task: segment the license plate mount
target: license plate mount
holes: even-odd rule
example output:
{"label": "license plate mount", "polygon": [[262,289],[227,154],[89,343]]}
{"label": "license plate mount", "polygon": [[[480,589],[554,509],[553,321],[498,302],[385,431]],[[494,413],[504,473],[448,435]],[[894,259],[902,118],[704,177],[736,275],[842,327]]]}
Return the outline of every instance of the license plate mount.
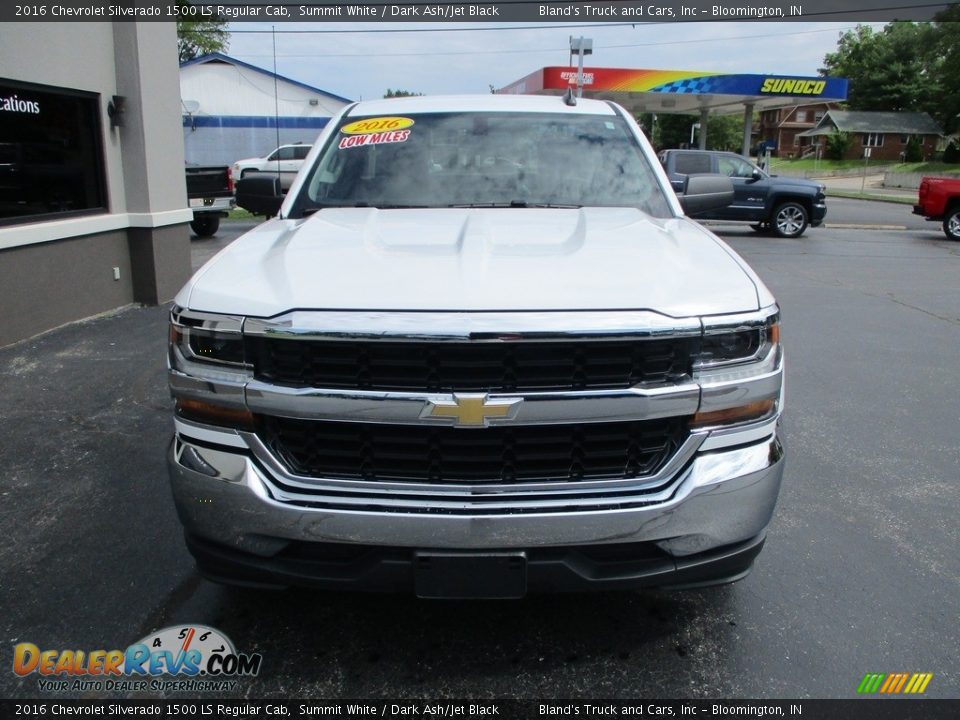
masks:
{"label": "license plate mount", "polygon": [[527,594],[527,559],[524,552],[469,553],[459,552],[417,551],[414,555],[414,574],[415,592],[418,597],[426,599],[519,599]]}

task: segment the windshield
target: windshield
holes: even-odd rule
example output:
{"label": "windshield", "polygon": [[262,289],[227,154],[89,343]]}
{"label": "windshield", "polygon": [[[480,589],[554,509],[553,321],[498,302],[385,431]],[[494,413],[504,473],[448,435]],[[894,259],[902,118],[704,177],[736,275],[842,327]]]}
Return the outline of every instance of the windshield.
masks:
{"label": "windshield", "polygon": [[294,212],[307,212],[326,207],[572,207],[595,206],[635,207],[660,218],[673,215],[653,172],[624,120],[618,116],[529,113],[458,112],[384,117],[348,117],[342,121],[307,178]]}

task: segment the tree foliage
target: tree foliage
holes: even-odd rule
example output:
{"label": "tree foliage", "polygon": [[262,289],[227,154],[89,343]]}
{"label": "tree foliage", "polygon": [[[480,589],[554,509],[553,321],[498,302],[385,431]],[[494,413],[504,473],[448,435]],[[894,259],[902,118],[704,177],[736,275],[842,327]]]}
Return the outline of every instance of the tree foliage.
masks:
{"label": "tree foliage", "polygon": [[[660,114],[656,116],[656,122],[652,123],[652,115],[644,114],[637,119],[657,149],[676,148],[689,145],[692,125],[699,121],[698,116],[677,114]],[[708,120],[707,135],[707,149],[740,152],[742,143],[743,125],[742,115],[711,115]],[[694,136],[694,147],[698,147],[699,129]],[[649,128],[653,124],[653,133],[650,137]]]}
{"label": "tree foliage", "polygon": [[847,132],[838,131],[826,136],[826,154],[827,158],[835,160],[843,160],[852,141],[851,135]]}
{"label": "tree foliage", "polygon": [[[214,19],[198,21],[177,21],[178,55],[181,63],[205,54],[216,52],[227,52],[229,45],[229,33],[227,29],[228,21],[217,15]],[[177,4],[182,7],[189,7],[185,0],[178,0]]]}
{"label": "tree foliage", "polygon": [[396,98],[403,97],[422,96],[423,93],[409,91],[403,90],[396,90],[388,89],[383,96],[385,98]]}
{"label": "tree foliage", "polygon": [[713,115],[709,117],[707,136],[707,149],[738,152],[742,150],[743,133],[743,118],[741,114],[735,115]]}
{"label": "tree foliage", "polygon": [[944,152],[943,159],[944,163],[960,163],[960,148],[956,141],[951,141]]}
{"label": "tree foliage", "polygon": [[909,139],[904,152],[904,161],[910,163],[914,163],[923,161],[923,148],[919,137],[915,135],[909,137]]}
{"label": "tree foliage", "polygon": [[960,14],[960,6],[954,5],[936,15],[933,23],[891,22],[878,33],[870,27],[861,25],[840,35],[836,51],[826,55],[821,73],[844,77],[849,80],[848,105],[852,110],[875,111],[926,111],[949,132],[957,123],[956,115],[960,108],[960,75],[955,71],[960,65],[960,36],[957,31]]}
{"label": "tree foliage", "polygon": [[931,52],[940,58],[941,71],[938,83],[940,109],[939,115],[935,115],[946,133],[956,132],[960,127],[960,19],[960,4],[953,4],[945,10],[935,15],[933,25],[933,45]]}

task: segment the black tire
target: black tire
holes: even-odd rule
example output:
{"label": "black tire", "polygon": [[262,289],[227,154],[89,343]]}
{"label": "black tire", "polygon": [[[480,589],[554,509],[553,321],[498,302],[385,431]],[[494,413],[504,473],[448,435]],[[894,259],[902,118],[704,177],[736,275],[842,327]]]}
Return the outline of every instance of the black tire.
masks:
{"label": "black tire", "polygon": [[195,216],[193,220],[190,224],[191,228],[196,236],[200,238],[207,238],[213,236],[218,230],[220,222],[219,216],[213,215],[202,215],[200,216]]}
{"label": "black tire", "polygon": [[943,230],[948,240],[960,241],[960,204],[948,210],[943,221]]}
{"label": "black tire", "polygon": [[770,227],[776,236],[786,238],[795,238],[803,234],[809,222],[809,216],[805,207],[799,203],[790,201],[779,204],[774,210],[771,216]]}
{"label": "black tire", "polygon": [[764,234],[765,233],[769,233],[770,229],[769,223],[765,222],[750,224],[751,229],[758,233]]}

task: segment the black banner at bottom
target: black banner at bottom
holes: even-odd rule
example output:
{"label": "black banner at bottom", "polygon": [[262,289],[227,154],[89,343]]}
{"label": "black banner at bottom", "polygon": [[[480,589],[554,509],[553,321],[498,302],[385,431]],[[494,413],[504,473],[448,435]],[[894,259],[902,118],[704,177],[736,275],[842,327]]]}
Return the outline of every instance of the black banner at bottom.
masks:
{"label": "black banner at bottom", "polygon": [[834,720],[952,720],[960,716],[960,699],[946,700],[896,698],[882,699],[816,700],[543,700],[384,699],[368,700],[212,700],[207,698],[166,700],[83,700],[45,698],[32,700],[0,700],[0,718],[104,717],[198,718],[251,720],[255,719],[290,720],[355,717],[362,718],[504,718],[526,720],[545,718],[765,718],[774,717]]}

